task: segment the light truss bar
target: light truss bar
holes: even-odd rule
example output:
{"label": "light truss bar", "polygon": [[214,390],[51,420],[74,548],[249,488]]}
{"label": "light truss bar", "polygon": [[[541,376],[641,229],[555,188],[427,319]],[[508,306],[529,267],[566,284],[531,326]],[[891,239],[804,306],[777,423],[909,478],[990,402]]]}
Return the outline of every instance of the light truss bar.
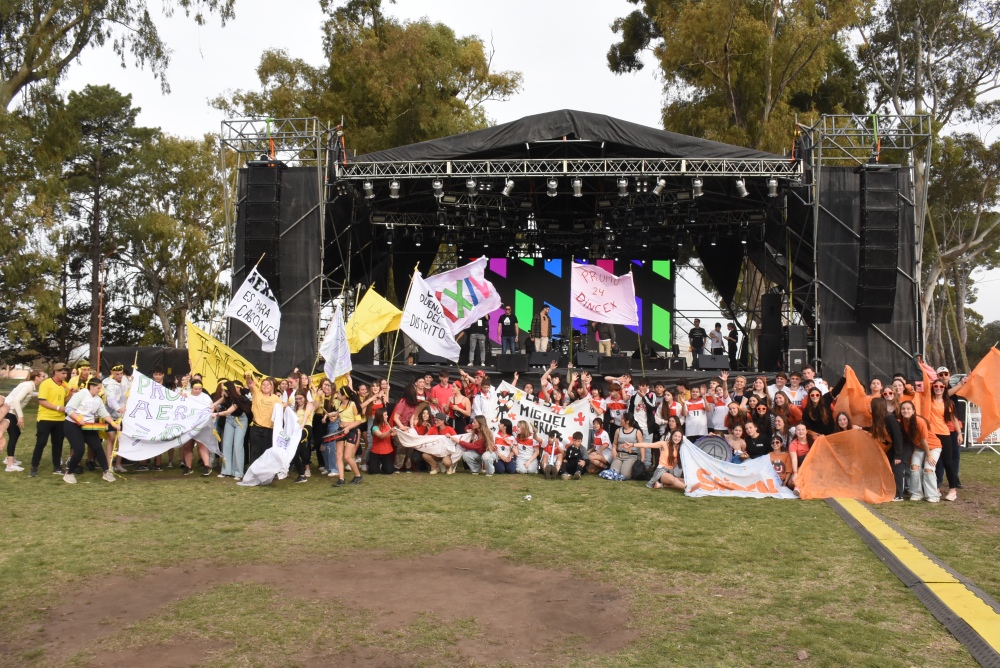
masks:
{"label": "light truss bar", "polygon": [[221,142],[224,149],[232,150],[245,159],[254,159],[263,154],[270,155],[273,146],[275,159],[297,166],[313,166],[322,165],[325,159],[326,138],[330,130],[317,118],[293,118],[265,119],[255,118],[226,120],[222,122]]}
{"label": "light truss bar", "polygon": [[800,126],[813,137],[813,152],[821,151],[824,160],[850,160],[859,165],[867,163],[877,148],[883,151],[898,151],[911,152],[926,145],[930,141],[932,134],[930,115],[912,115],[904,116],[883,114],[865,115],[822,115],[813,126]]}
{"label": "light truss bar", "polygon": [[536,177],[576,175],[585,176],[690,176],[696,175],[798,178],[802,171],[801,163],[782,158],[742,160],[722,159],[667,159],[663,158],[635,159],[605,159],[571,158],[567,159],[480,160],[364,162],[349,162],[345,165],[337,164],[335,178],[345,180],[396,178],[401,179],[422,179],[432,177]]}

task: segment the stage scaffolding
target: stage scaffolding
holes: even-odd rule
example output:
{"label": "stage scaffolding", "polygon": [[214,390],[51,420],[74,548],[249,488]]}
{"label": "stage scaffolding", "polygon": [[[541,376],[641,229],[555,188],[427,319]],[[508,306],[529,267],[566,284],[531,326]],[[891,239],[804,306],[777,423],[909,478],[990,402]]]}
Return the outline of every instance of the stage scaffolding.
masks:
{"label": "stage scaffolding", "polygon": [[[242,201],[238,200],[236,182],[238,173],[248,161],[261,159],[278,161],[289,167],[315,168],[316,204],[302,218],[313,215],[318,207],[320,253],[326,246],[326,205],[325,188],[328,165],[328,153],[333,142],[342,134],[338,128],[332,128],[315,117],[303,118],[251,118],[223,120],[221,124],[220,169],[224,176],[224,205],[226,220],[226,241],[236,250],[234,239],[236,212]],[[344,286],[330,284],[330,279],[322,270],[313,280],[320,281],[320,294],[340,293]],[[349,249],[340,249],[341,238],[335,236],[332,242],[338,245],[338,250],[347,263],[351,260]],[[240,268],[235,264],[238,260],[234,254],[233,265],[234,276]],[[322,325],[316,341],[322,337]]]}
{"label": "stage scaffolding", "polygon": [[[926,206],[926,192],[921,193],[916,189],[917,179],[913,173],[915,159],[922,159],[924,169],[929,169],[932,147],[931,116],[924,114],[905,115],[885,114],[837,114],[823,115],[812,125],[798,124],[797,133],[803,141],[798,145],[806,150],[803,157],[811,167],[812,174],[804,189],[793,190],[789,196],[796,197],[812,209],[813,220],[812,239],[795,239],[800,251],[804,244],[811,244],[813,272],[808,281],[795,285],[794,265],[789,257],[788,268],[789,298],[786,311],[790,319],[796,303],[810,304],[812,309],[816,357],[822,358],[822,314],[820,306],[821,290],[825,290],[839,301],[853,305],[855,297],[841,295],[819,280],[819,223],[822,213],[844,228],[852,230],[851,222],[840,219],[821,203],[821,178],[825,166],[853,166],[857,168],[873,168],[879,165],[883,153],[892,162],[908,167],[911,173],[911,191],[899,195],[917,211],[916,250],[916,270],[912,276],[900,268],[899,273],[912,288],[912,298],[916,305],[918,350],[922,350],[923,342],[920,314],[920,284],[923,230],[922,212]],[[871,324],[870,328],[897,350],[912,353],[877,325]],[[787,253],[792,254],[793,240],[789,234]],[[807,200],[800,196],[803,191],[807,193]]]}

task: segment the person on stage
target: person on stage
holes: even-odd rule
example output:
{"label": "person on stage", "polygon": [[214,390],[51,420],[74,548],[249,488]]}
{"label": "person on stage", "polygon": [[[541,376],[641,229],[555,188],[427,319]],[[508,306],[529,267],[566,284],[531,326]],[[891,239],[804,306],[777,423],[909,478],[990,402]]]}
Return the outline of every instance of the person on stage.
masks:
{"label": "person on stage", "polygon": [[700,319],[696,318],[693,321],[693,327],[689,330],[688,335],[693,357],[692,366],[694,370],[700,370],[700,366],[699,357],[705,353],[704,347],[708,336],[706,330],[700,326]]}
{"label": "person on stage", "polygon": [[738,367],[738,363],[737,359],[738,351],[738,332],[734,323],[730,322],[727,325],[727,333],[725,339],[728,349],[728,355],[730,359],[730,369],[735,371]]}
{"label": "person on stage", "polygon": [[722,331],[722,326],[720,322],[715,323],[714,329],[709,334],[711,353],[714,355],[721,355],[725,354],[725,338]]}
{"label": "person on stage", "polygon": [[534,317],[531,324],[530,334],[534,342],[535,351],[543,353],[548,351],[550,339],[552,334],[552,323],[549,315],[550,307],[548,304],[544,304],[542,308]]}
{"label": "person on stage", "polygon": [[476,354],[477,348],[479,352],[479,366],[485,366],[487,354],[487,335],[489,331],[489,315],[484,315],[469,326],[466,331],[469,337],[468,366],[475,366]]}
{"label": "person on stage", "polygon": [[517,351],[518,327],[518,321],[516,316],[512,311],[512,305],[504,305],[504,314],[498,319],[497,334],[501,341],[502,349],[502,354],[513,354]]}
{"label": "person on stage", "polygon": [[600,355],[606,356],[610,356],[614,345],[616,341],[615,329],[613,325],[609,323],[598,323],[592,321],[588,323],[588,332],[595,333],[598,343],[598,351]]}

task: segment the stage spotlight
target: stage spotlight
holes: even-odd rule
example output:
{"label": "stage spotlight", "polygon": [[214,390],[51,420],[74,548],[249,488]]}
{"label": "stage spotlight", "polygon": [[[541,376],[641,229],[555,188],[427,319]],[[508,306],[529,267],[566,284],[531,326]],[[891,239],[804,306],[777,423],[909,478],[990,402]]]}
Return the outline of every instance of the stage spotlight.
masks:
{"label": "stage spotlight", "polygon": [[718,241],[718,235],[717,233],[713,233],[710,238],[710,245],[712,246],[716,246]]}
{"label": "stage spotlight", "polygon": [[400,195],[400,182],[397,180],[392,180],[390,184],[390,198],[394,199],[398,199]]}
{"label": "stage spotlight", "polygon": [[447,214],[443,211],[439,211],[437,214],[438,225],[442,227],[446,226],[447,222]]}
{"label": "stage spotlight", "polygon": [[348,182],[341,180],[336,181],[336,189],[339,195],[343,196],[347,194],[348,190]]}
{"label": "stage spotlight", "polygon": [[467,191],[469,195],[475,195],[477,192],[477,182],[475,179],[469,178],[466,182]]}
{"label": "stage spotlight", "polygon": [[514,181],[509,178],[506,182],[502,192],[505,197],[510,197],[515,185]]}
{"label": "stage spotlight", "polygon": [[386,242],[389,246],[393,244],[394,236],[393,227],[388,227],[386,234]]}
{"label": "stage spotlight", "polygon": [[454,246],[456,244],[457,238],[454,232],[449,231],[445,234],[444,239],[445,243],[450,246]]}
{"label": "stage spotlight", "polygon": [[697,177],[692,180],[692,197],[700,197],[704,194],[703,191],[703,180],[699,177]]}
{"label": "stage spotlight", "polygon": [[689,223],[693,225],[698,223],[698,215],[696,207],[691,207],[688,212],[688,217]]}
{"label": "stage spotlight", "polygon": [[643,232],[640,236],[640,243],[643,248],[648,248],[650,236],[648,232]]}
{"label": "stage spotlight", "polygon": [[547,195],[550,197],[556,197],[558,193],[557,191],[558,187],[558,180],[555,178],[549,178],[546,183],[547,189]]}
{"label": "stage spotlight", "polygon": [[653,194],[658,196],[662,194],[667,184],[666,180],[662,178],[659,178],[656,183],[656,185],[653,190]]}
{"label": "stage spotlight", "polygon": [[642,178],[637,179],[636,188],[636,192],[639,193],[639,192],[644,193],[648,192],[648,180],[644,177],[640,177]]}
{"label": "stage spotlight", "polygon": [[739,197],[743,198],[747,197],[749,193],[745,185],[744,178],[740,177],[735,180],[735,186],[737,193]]}
{"label": "stage spotlight", "polygon": [[768,193],[768,197],[778,197],[778,180],[772,177],[767,180]]}
{"label": "stage spotlight", "polygon": [[434,194],[434,196],[440,200],[444,196],[443,185],[443,181],[440,179],[434,179],[432,183],[432,187]]}
{"label": "stage spotlight", "polygon": [[488,181],[483,181],[478,184],[478,188],[479,192],[492,192],[492,188],[493,186],[492,182]]}
{"label": "stage spotlight", "polygon": [[574,177],[571,182],[573,192],[573,196],[578,198],[583,196],[582,189],[582,179],[578,177]]}
{"label": "stage spotlight", "polygon": [[422,244],[423,238],[423,233],[418,231],[414,233],[414,245],[419,248]]}
{"label": "stage spotlight", "polygon": [[365,199],[374,199],[375,195],[372,182],[370,181],[365,181],[363,184],[363,188],[365,195]]}
{"label": "stage spotlight", "polygon": [[619,197],[623,197],[627,196],[628,192],[628,179],[623,177],[618,179],[617,184]]}
{"label": "stage spotlight", "polygon": [[748,242],[749,235],[747,231],[745,230],[741,230],[740,235],[740,241],[742,245],[746,245]]}

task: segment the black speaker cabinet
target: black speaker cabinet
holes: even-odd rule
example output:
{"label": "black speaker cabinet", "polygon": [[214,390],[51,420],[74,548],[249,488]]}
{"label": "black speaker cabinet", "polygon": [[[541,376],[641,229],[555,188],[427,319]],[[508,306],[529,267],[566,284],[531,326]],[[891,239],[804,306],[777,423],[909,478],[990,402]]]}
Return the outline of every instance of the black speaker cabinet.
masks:
{"label": "black speaker cabinet", "polygon": [[780,370],[782,365],[782,342],[780,334],[768,334],[760,334],[757,340],[758,356],[758,370],[764,372],[775,372]]}
{"label": "black speaker cabinet", "polygon": [[548,367],[552,361],[558,361],[560,356],[558,352],[551,351],[547,352],[534,352],[530,354],[528,365],[534,367]]}
{"label": "black speaker cabinet", "polygon": [[699,366],[701,370],[728,370],[730,362],[728,355],[701,355],[698,359]]}
{"label": "black speaker cabinet", "polygon": [[587,368],[596,368],[598,365],[599,356],[597,353],[584,351],[579,351],[575,353],[575,366]]}
{"label": "black speaker cabinet", "polygon": [[782,295],[774,293],[766,293],[761,298],[761,325],[763,333],[771,333],[780,335],[782,327],[781,311],[782,301]]}
{"label": "black speaker cabinet", "polygon": [[686,371],[686,362],[685,358],[679,357],[675,357],[673,358],[669,358],[668,363],[669,363],[668,368],[675,371]]}
{"label": "black speaker cabinet", "polygon": [[525,354],[501,354],[494,358],[497,371],[503,373],[525,373],[528,368],[528,356]]}
{"label": "black speaker cabinet", "polygon": [[422,351],[417,351],[415,362],[422,365],[426,364],[433,365],[442,365],[446,366],[453,365],[453,361]]}
{"label": "black speaker cabinet", "polygon": [[900,202],[899,189],[899,167],[884,165],[871,168],[860,167],[861,207],[857,296],[855,306],[855,320],[862,323],[888,323],[892,321],[895,301],[899,255]]}
{"label": "black speaker cabinet", "polygon": [[623,374],[631,371],[631,358],[627,356],[604,356],[599,358],[598,365],[598,372],[603,375],[619,376]]}

